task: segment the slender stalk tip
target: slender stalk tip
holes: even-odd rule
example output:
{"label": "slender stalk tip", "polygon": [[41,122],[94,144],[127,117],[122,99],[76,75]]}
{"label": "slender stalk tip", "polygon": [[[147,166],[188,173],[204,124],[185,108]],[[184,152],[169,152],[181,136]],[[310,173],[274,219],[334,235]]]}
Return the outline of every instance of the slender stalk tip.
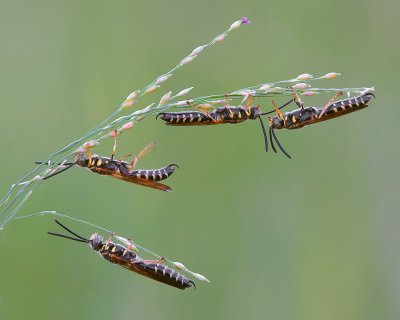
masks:
{"label": "slender stalk tip", "polygon": [[296,80],[309,80],[313,78],[313,75],[306,73],[304,74],[300,74],[302,75],[297,76]]}
{"label": "slender stalk tip", "polygon": [[331,72],[326,74],[322,76],[321,77],[321,78],[326,79],[333,79],[341,75],[341,73]]}
{"label": "slender stalk tip", "polygon": [[318,92],[314,91],[306,91],[302,93],[303,96],[307,96],[308,97],[313,96],[318,94]]}
{"label": "slender stalk tip", "polygon": [[294,85],[293,88],[296,89],[303,90],[308,88],[312,86],[306,83],[298,83]]}
{"label": "slender stalk tip", "polygon": [[242,17],[242,18],[236,21],[230,26],[229,31],[231,31],[237,29],[243,24],[250,24],[250,22],[246,17]]}

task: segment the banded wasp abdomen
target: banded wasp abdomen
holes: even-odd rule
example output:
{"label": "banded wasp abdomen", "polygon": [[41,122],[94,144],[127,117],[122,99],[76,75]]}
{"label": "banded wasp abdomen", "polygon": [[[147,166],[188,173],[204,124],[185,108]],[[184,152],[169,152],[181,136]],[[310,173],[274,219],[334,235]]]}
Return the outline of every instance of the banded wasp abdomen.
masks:
{"label": "banded wasp abdomen", "polygon": [[130,175],[136,176],[138,178],[155,181],[161,181],[168,178],[168,177],[172,175],[178,166],[175,164],[171,164],[167,166],[159,169],[145,169],[135,170],[130,173]]}
{"label": "banded wasp abdomen", "polygon": [[[260,106],[250,106],[251,100],[249,98],[246,106],[230,106],[227,98],[227,102],[225,106],[216,108],[209,112],[206,110],[199,112],[194,111],[174,112],[162,112],[157,115],[156,119],[159,117],[166,122],[166,125],[177,126],[197,126],[208,125],[231,124],[235,124],[244,122],[248,120],[259,120],[263,133],[266,151],[268,150],[268,143],[266,131],[261,116],[272,112],[262,113]],[[188,103],[194,107],[196,107],[196,105]],[[287,103],[280,108],[282,108],[289,103]]]}
{"label": "banded wasp abdomen", "polygon": [[242,106],[226,106],[222,107],[219,107],[208,113],[192,111],[176,112],[165,112],[157,114],[157,118],[159,117],[166,122],[167,125],[178,126],[188,126],[211,125],[230,123],[238,123],[243,122],[249,119],[257,119],[260,115],[260,106],[254,106],[244,107]]}
{"label": "banded wasp abdomen", "polygon": [[178,288],[183,289],[191,287],[196,287],[194,282],[171,268],[165,265],[158,263],[146,263],[145,261],[137,264],[137,267],[149,273],[148,277],[150,277],[153,279],[164,283]]}
{"label": "banded wasp abdomen", "polygon": [[367,107],[369,102],[374,95],[370,92],[369,92],[359,96],[355,97],[338,101],[331,104],[326,108],[326,110],[322,116],[322,117],[335,114],[341,115],[360,110]]}
{"label": "banded wasp abdomen", "polygon": [[183,289],[195,286],[194,282],[167,266],[152,260],[144,260],[138,256],[132,251],[119,244],[116,244],[112,242],[105,242],[98,252],[105,259],[113,264],[117,264],[127,269],[158,281],[178,288]]}
{"label": "banded wasp abdomen", "polygon": [[157,118],[159,117],[166,122],[166,125],[178,126],[181,125],[185,126],[186,125],[196,125],[213,124],[214,120],[202,112],[192,111],[186,111],[182,112],[165,112],[157,114]]}

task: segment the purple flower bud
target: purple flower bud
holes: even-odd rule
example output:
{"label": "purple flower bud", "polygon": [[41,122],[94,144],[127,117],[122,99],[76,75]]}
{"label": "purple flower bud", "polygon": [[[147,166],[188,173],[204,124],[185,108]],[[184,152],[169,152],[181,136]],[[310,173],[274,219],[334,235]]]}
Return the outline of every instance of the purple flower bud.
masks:
{"label": "purple flower bud", "polygon": [[242,18],[236,21],[230,26],[229,31],[230,31],[234,30],[238,28],[243,24],[249,24],[250,22],[246,17],[242,17]]}
{"label": "purple flower bud", "polygon": [[252,22],[245,17],[242,17],[241,20],[242,20],[242,24],[249,24]]}

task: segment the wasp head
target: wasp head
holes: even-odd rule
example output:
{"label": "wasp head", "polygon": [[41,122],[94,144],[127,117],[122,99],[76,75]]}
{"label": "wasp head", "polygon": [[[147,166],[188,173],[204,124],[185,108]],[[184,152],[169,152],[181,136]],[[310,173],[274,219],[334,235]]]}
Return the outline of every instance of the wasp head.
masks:
{"label": "wasp head", "polygon": [[87,167],[88,165],[89,160],[84,153],[80,153],[76,154],[76,164],[83,167]]}
{"label": "wasp head", "polygon": [[271,127],[274,129],[281,129],[284,125],[284,120],[282,119],[278,116],[273,116],[275,117],[270,117],[268,118],[270,126]]}
{"label": "wasp head", "polygon": [[258,106],[253,106],[250,108],[250,112],[249,119],[256,119],[260,117],[261,113],[261,107],[257,105]]}
{"label": "wasp head", "polygon": [[89,238],[89,244],[91,248],[95,251],[99,251],[102,248],[103,244],[103,238],[99,234],[95,233]]}

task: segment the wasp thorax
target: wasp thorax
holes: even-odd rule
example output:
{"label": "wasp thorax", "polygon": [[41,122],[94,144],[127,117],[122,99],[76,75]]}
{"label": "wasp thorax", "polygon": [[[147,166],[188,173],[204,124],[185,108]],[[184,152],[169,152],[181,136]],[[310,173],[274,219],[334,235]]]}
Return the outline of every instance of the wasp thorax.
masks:
{"label": "wasp thorax", "polygon": [[273,116],[275,117],[269,117],[269,122],[270,126],[274,129],[281,129],[283,127],[284,123],[283,119],[281,119],[277,116]]}
{"label": "wasp thorax", "polygon": [[101,236],[96,233],[92,235],[91,236],[89,239],[89,244],[92,249],[96,251],[98,251],[102,248],[103,244],[103,240],[102,236]]}

